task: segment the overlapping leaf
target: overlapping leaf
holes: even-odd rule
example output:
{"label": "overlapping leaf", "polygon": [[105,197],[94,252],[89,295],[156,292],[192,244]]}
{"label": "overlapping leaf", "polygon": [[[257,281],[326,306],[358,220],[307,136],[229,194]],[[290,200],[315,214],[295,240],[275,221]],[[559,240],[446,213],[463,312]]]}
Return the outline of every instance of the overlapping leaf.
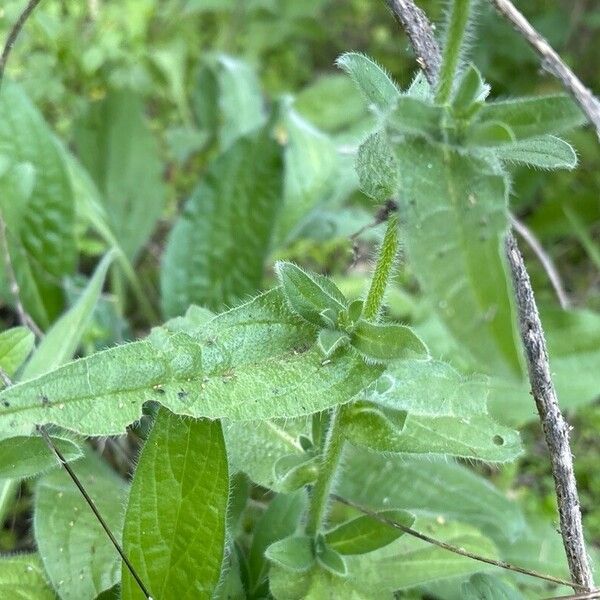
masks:
{"label": "overlapping leaf", "polygon": [[0,596],[17,600],[56,600],[57,596],[48,583],[40,558],[38,554],[21,554],[4,557],[0,560]]}

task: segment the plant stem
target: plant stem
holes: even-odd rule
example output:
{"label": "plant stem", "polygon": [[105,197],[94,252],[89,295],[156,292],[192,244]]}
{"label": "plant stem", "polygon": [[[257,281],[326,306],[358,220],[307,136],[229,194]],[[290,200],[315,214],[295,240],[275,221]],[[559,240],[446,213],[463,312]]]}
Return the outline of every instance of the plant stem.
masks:
{"label": "plant stem", "polygon": [[336,407],[333,411],[330,424],[321,459],[319,473],[312,490],[306,527],[306,533],[313,536],[317,534],[321,526],[326,510],[328,500],[334,476],[338,466],[344,442],[343,422],[345,410],[345,405]]}
{"label": "plant stem", "polygon": [[378,316],[397,253],[399,244],[398,231],[398,218],[396,214],[392,214],[389,219],[386,232],[380,249],[377,264],[373,276],[363,311],[363,317],[368,320],[376,320]]}
{"label": "plant stem", "polygon": [[440,104],[447,104],[450,99],[454,80],[459,63],[464,40],[471,12],[471,0],[453,0],[448,19],[446,38],[439,78],[436,98],[436,102]]}

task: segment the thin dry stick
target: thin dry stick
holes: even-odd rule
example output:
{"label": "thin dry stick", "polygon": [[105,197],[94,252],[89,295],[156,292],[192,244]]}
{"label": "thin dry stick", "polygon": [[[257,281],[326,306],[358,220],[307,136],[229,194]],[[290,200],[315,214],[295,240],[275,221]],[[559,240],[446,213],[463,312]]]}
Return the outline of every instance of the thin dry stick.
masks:
{"label": "thin dry stick", "polygon": [[592,573],[584,542],[583,529],[572,456],[569,441],[569,426],[561,413],[552,379],[543,330],[528,273],[514,237],[510,233],[506,240],[506,254],[510,267],[516,299],[519,324],[525,352],[532,392],[544,432],[550,455],[560,518],[562,536],[570,571],[574,581],[584,586],[588,591],[594,588]]}
{"label": "thin dry stick", "polygon": [[[571,586],[577,591],[594,589],[593,579],[585,546],[576,482],[573,469],[573,461],[569,443],[569,429],[560,410],[550,375],[550,370],[543,331],[529,278],[514,238],[511,232],[507,238],[506,254],[511,269],[518,306],[518,317],[522,340],[528,365],[531,388],[538,409],[551,459],[559,510],[561,533],[572,580]],[[412,43],[414,38],[420,40],[414,48],[428,68],[423,70],[430,84],[435,85],[440,62],[440,51],[435,40],[431,25],[421,12],[419,20],[408,18],[417,10],[415,6],[404,16],[395,12],[405,10],[406,5],[414,5],[413,1],[393,2],[385,0],[401,23],[407,23],[411,30],[407,32]]]}
{"label": "thin dry stick", "polygon": [[334,493],[329,496],[336,501],[353,508],[368,516],[389,526],[400,530],[409,535],[453,553],[490,565],[560,585],[581,589],[585,589],[584,587],[560,578],[523,568],[504,561],[500,561],[473,553],[462,548],[437,539],[413,529],[383,515],[344,498]]}
{"label": "thin dry stick", "polygon": [[0,88],[2,84],[6,64],[13,47],[26,21],[41,1],[42,0],[30,0],[20,15],[10,31],[1,55],[0,56]]}
{"label": "thin dry stick", "polygon": [[503,15],[524,38],[542,59],[542,67],[554,76],[559,79],[563,86],[569,91],[585,113],[589,121],[596,129],[598,135],[600,138],[600,102],[564,62],[557,53],[548,43],[533,27],[516,7],[508,0],[490,0],[499,13]]}
{"label": "thin dry stick", "polygon": [[600,600],[600,591],[591,592],[582,594],[578,594],[565,596],[561,596],[549,598],[545,599],[547,600]]}
{"label": "thin dry stick", "polygon": [[531,248],[538,258],[544,269],[554,289],[562,309],[568,308],[571,304],[570,300],[565,290],[559,273],[551,258],[545,251],[540,242],[532,231],[523,223],[511,214],[510,221],[513,228]]}

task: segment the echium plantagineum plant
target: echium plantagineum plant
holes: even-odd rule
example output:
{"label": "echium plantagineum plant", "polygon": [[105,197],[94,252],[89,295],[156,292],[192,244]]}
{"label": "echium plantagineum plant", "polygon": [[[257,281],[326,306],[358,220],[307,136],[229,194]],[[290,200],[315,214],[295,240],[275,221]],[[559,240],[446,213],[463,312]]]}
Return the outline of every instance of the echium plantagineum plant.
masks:
{"label": "echium plantagineum plant", "polygon": [[[420,587],[439,597],[521,597],[515,588],[498,578],[475,574],[486,567],[408,536],[389,522],[413,528],[491,558],[504,557],[526,526],[515,507],[474,474],[447,459],[451,456],[497,464],[513,460],[521,451],[518,433],[496,422],[487,412],[488,379],[482,375],[462,375],[445,363],[430,359],[425,345],[409,327],[388,320],[383,301],[397,258],[400,236],[420,285],[450,333],[470,355],[472,371],[521,383],[523,372],[502,247],[508,227],[509,165],[516,162],[546,169],[575,167],[574,149],[554,135],[580,124],[583,116],[567,97],[558,96],[496,102],[487,100],[490,89],[474,66],[463,64],[462,50],[468,16],[450,21],[439,85],[433,90],[420,75],[404,93],[368,56],[347,53],[338,60],[369,100],[378,126],[359,148],[356,166],[362,188],[377,204],[393,199],[399,210],[389,217],[366,298],[350,302],[331,280],[283,260],[275,265],[279,286],[219,315],[197,307],[153,330],[148,338],[117,346],[47,372],[26,363],[23,381],[0,392],[0,462],[12,478],[34,476],[53,465],[34,427],[50,423],[54,445],[72,465],[117,536],[140,581],[116,557],[91,513],[81,508],[77,490],[56,471],[36,487],[34,525],[40,559],[14,557],[13,573],[26,572],[34,598],[98,598],[122,576],[113,598],[175,598],[392,598],[396,590]],[[118,436],[143,415],[144,405],[157,408],[130,487],[120,480],[92,453],[82,451],[81,436]],[[248,479],[273,492],[248,540],[240,520]],[[111,256],[102,263],[80,302],[81,309],[98,297]],[[9,344],[17,363],[25,361],[33,339],[21,330]],[[372,510],[368,515],[335,500],[339,496]],[[453,577],[446,591],[435,583]]]}

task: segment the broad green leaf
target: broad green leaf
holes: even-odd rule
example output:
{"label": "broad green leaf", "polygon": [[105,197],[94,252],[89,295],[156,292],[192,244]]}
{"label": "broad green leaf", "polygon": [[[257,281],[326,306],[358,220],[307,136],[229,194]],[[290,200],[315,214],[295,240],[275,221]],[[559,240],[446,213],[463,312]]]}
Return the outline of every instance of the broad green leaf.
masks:
{"label": "broad green leaf", "polygon": [[580,109],[571,98],[565,95],[554,95],[493,102],[489,102],[484,105],[478,114],[479,121],[498,121],[507,125],[518,139],[529,138],[551,133],[558,134],[581,125],[586,121]]}
{"label": "broad green leaf", "polygon": [[248,563],[250,578],[250,591],[252,592],[264,582],[268,566],[264,555],[266,550],[270,545],[295,533],[307,504],[307,499],[305,490],[300,490],[292,494],[278,494],[271,502],[255,527],[249,554]]}
{"label": "broad green leaf", "polygon": [[462,597],[466,600],[523,600],[523,597],[516,589],[497,577],[481,573],[472,576],[468,582],[464,582],[462,586]]}
{"label": "broad green leaf", "polygon": [[166,195],[162,177],[162,166],[157,143],[145,120],[143,102],[132,90],[121,90],[110,94],[107,98],[91,106],[89,112],[76,126],[76,141],[77,153],[83,164],[88,170],[101,193],[112,230],[120,245],[129,259],[134,259],[151,235],[165,205]]}
{"label": "broad green leaf", "polygon": [[317,538],[315,544],[315,553],[317,561],[323,568],[335,575],[345,576],[347,573],[347,568],[344,558],[335,550],[328,545],[323,536],[319,535]]}
{"label": "broad green leaf", "polygon": [[[34,524],[35,537],[46,572],[53,585],[58,591],[62,600],[81,600],[85,598],[94,598],[101,592],[113,586],[120,578],[120,565],[116,551],[99,522],[68,475],[64,470],[55,470],[41,478],[36,486],[34,504]],[[127,486],[107,465],[90,453],[86,458],[74,464],[73,469],[115,536],[119,539],[123,521],[122,507],[127,493]]]}
{"label": "broad green leaf", "polygon": [[18,554],[20,555],[5,556],[0,559],[0,596],[12,600],[56,600],[57,596],[48,583],[41,560],[37,554]]}
{"label": "broad green leaf", "polygon": [[265,556],[271,562],[289,571],[304,572],[309,570],[315,564],[315,555],[314,540],[308,536],[294,535],[273,543],[266,549]]}
{"label": "broad green leaf", "polygon": [[[18,227],[7,222],[7,239],[9,251],[20,291],[20,297],[26,309],[41,327],[47,327],[62,308],[63,300],[60,283],[63,277],[74,272],[76,260],[76,248],[74,227],[75,215],[73,195],[67,171],[52,134],[41,115],[26,96],[20,87],[9,81],[4,81],[0,98],[0,155],[7,155],[15,164],[26,163],[32,167],[33,183],[26,205],[10,211],[20,213]],[[7,195],[0,178],[0,209],[5,219],[6,211],[2,198]],[[11,189],[7,198],[10,202]]]}
{"label": "broad green leaf", "polygon": [[399,183],[399,167],[393,151],[389,144],[385,132],[377,132],[366,139],[359,148],[356,163],[356,170],[359,178],[362,191],[378,202],[382,203],[396,195]]}
{"label": "broad green leaf", "polygon": [[61,317],[53,324],[33,354],[23,370],[21,380],[31,379],[53,370],[72,358],[91,319],[103,286],[107,271],[114,257],[114,252],[109,252],[98,265],[93,275],[85,289],[75,304]]}
{"label": "broad green leaf", "polygon": [[29,355],[34,345],[34,335],[28,328],[19,326],[11,328],[0,333],[0,366],[6,374],[12,377]]}
{"label": "broad green leaf", "polygon": [[488,415],[487,404],[488,393],[494,388],[493,383],[482,377],[465,377],[446,364],[435,361],[403,361],[390,366],[379,382],[368,391],[367,397],[382,406],[408,412],[403,429],[374,430],[370,436],[363,436],[367,446],[377,450],[410,454],[415,453],[450,455],[493,462],[506,462],[517,457],[522,451],[519,433],[501,424]]}
{"label": "broad green leaf", "polygon": [[391,323],[372,323],[361,319],[358,323],[351,336],[351,343],[354,348],[369,361],[386,363],[393,360],[418,357],[427,358],[427,350],[423,343],[409,327]]}
{"label": "broad green leaf", "polygon": [[[525,531],[526,524],[518,506],[483,478],[466,468],[446,459],[421,458],[389,455],[383,456],[347,447],[336,490],[338,494],[372,510],[403,509],[411,512],[434,515],[443,521],[460,521],[475,526],[499,544],[509,544]],[[498,521],[498,514],[504,517]]]}
{"label": "broad green leaf", "polygon": [[161,285],[164,309],[167,316],[176,316],[183,313],[191,303],[203,304],[212,309],[220,309],[254,293],[260,288],[265,260],[270,248],[270,240],[281,201],[283,180],[282,149],[270,136],[270,131],[266,128],[238,140],[223,154],[212,162],[206,175],[187,202],[169,237],[161,270]]}
{"label": "broad green leaf", "polygon": [[407,417],[406,411],[391,409],[371,402],[357,401],[352,404],[347,412],[345,429],[344,433],[351,444],[382,452],[395,452],[398,444],[398,439],[405,425]]}
{"label": "broad green leaf", "polygon": [[495,154],[499,159],[511,163],[521,163],[544,169],[574,169],[577,165],[577,156],[571,145],[557,137],[549,135],[526,139],[510,144],[505,144],[495,149]]}
{"label": "broad green leaf", "polygon": [[364,55],[352,52],[344,54],[337,59],[336,64],[347,73],[352,78],[367,100],[376,108],[378,112],[384,113],[388,111],[393,107],[400,97],[400,93],[396,85],[385,71],[371,59]]}
{"label": "broad green leaf", "polygon": [[[394,542],[372,553],[346,557],[349,573],[353,578],[355,586],[366,593],[380,593],[379,597],[397,590],[410,588],[440,579],[467,576],[482,570],[481,563],[453,553],[406,534]],[[415,530],[424,532],[437,539],[493,559],[498,557],[497,549],[491,541],[470,525],[454,522],[441,522],[427,517],[417,517],[414,526]]]}
{"label": "broad green leaf", "polygon": [[323,320],[323,311],[332,311],[332,318],[337,322],[337,314],[346,307],[346,299],[333,282],[320,275],[309,273],[294,264],[280,261],[276,264],[275,269],[282,287],[286,300],[292,311],[307,321],[315,325],[320,326],[329,324]]}
{"label": "broad green leaf", "polygon": [[172,318],[165,322],[162,327],[173,333],[180,331],[186,332],[197,328],[205,324],[215,316],[213,312],[206,308],[195,305],[191,305],[186,312],[184,316],[180,316]]}
{"label": "broad green leaf", "polygon": [[[325,539],[330,546],[340,554],[347,555],[364,554],[378,549],[391,543],[404,534],[401,530],[384,523],[368,515],[363,515],[344,523],[329,531],[325,535]],[[408,527],[413,525],[415,518],[410,512],[399,510],[378,511],[380,516]]]}
{"label": "broad green leaf", "polygon": [[[220,423],[216,421],[183,419],[161,408],[142,451],[134,477],[126,511],[123,538],[124,551],[154,598],[210,599],[219,579],[225,544],[226,515],[229,491],[227,457]],[[127,600],[144,597],[128,570],[122,565],[122,599]]]}
{"label": "broad green leaf", "polygon": [[347,345],[350,343],[350,339],[348,335],[342,331],[327,329],[323,329],[319,331],[318,342],[320,348],[325,357],[330,357],[337,349]]}
{"label": "broad green leaf", "polygon": [[144,401],[157,401],[175,413],[194,417],[227,418],[235,420],[249,420],[290,417],[311,414],[350,400],[380,375],[382,368],[367,364],[352,353],[341,354],[324,364],[321,353],[314,343],[317,331],[289,311],[279,289],[275,289],[238,308],[222,314],[194,332],[171,334],[157,328],[149,338],[106,350],[66,365],[36,379],[13,386],[0,394],[0,431],[7,431],[14,435],[28,431],[34,424],[50,422],[89,435],[107,435],[122,433],[126,426],[140,418]]}
{"label": "broad green leaf", "polygon": [[291,101],[282,101],[283,116],[276,131],[279,138],[285,141],[285,173],[283,205],[277,219],[275,237],[276,243],[284,243],[294,238],[310,211],[323,201],[334,186],[338,166],[337,150],[332,140],[300,116],[291,106]]}
{"label": "broad green leaf", "polygon": [[394,109],[390,114],[387,121],[391,131],[414,136],[420,136],[435,140],[440,138],[441,127],[444,110],[442,107],[436,106],[427,101],[406,95],[399,98]]}
{"label": "broad green leaf", "polygon": [[508,184],[503,176],[492,173],[486,163],[459,154],[446,146],[434,145],[415,139],[395,146],[401,167],[402,179],[400,188],[406,225],[402,232],[411,265],[430,301],[452,334],[486,371],[521,377],[521,365],[511,303],[512,294],[504,262],[503,240],[508,227],[507,204]]}
{"label": "broad green leaf", "polygon": [[[17,436],[0,440],[0,478],[20,479],[35,476],[54,467],[60,466],[55,455],[48,447],[43,438],[36,436]],[[83,456],[81,449],[75,442],[67,438],[52,436],[53,443],[60,451],[67,461],[73,461]]]}

